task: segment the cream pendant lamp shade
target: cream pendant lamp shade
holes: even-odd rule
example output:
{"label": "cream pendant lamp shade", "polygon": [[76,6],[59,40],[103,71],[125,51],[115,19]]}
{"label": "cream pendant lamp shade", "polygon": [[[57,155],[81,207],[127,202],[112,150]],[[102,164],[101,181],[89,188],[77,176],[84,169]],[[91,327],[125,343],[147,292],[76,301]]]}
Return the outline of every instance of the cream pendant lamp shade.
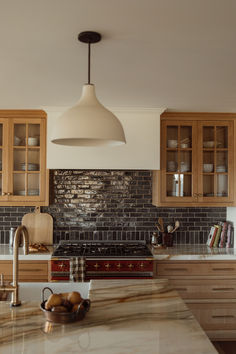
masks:
{"label": "cream pendant lamp shade", "polygon": [[97,43],[101,38],[100,34],[93,32],[82,32],[79,36],[79,40],[89,44],[88,61],[88,84],[83,85],[82,95],[77,104],[65,112],[57,121],[53,129],[51,138],[51,142],[57,144],[71,146],[114,146],[121,145],[126,143],[123,127],[117,117],[100,103],[96,97],[94,84],[90,84],[90,43]]}

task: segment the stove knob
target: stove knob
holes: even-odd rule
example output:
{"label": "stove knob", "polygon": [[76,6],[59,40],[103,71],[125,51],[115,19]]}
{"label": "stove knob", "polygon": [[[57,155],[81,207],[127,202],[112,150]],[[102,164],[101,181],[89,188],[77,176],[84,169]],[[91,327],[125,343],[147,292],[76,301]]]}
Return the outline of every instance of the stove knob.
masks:
{"label": "stove knob", "polygon": [[94,268],[97,269],[101,266],[97,263],[95,265],[94,263]]}
{"label": "stove knob", "polygon": [[131,270],[134,266],[133,264],[128,264],[128,266]]}
{"label": "stove knob", "polygon": [[59,263],[58,265],[58,269],[59,267],[61,271],[64,267],[65,269],[65,265],[63,263]]}
{"label": "stove knob", "polygon": [[109,269],[111,265],[108,263],[104,265],[106,269]]}
{"label": "stove knob", "polygon": [[140,268],[143,268],[144,266],[144,264],[142,263],[140,263]]}
{"label": "stove knob", "polygon": [[119,263],[116,265],[119,270],[121,268],[121,264]]}

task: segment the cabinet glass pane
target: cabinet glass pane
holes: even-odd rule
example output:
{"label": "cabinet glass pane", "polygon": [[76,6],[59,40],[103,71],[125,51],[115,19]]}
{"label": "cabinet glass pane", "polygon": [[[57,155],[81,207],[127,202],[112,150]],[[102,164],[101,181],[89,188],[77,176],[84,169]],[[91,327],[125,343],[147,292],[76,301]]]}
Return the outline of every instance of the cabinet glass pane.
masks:
{"label": "cabinet glass pane", "polygon": [[40,176],[37,172],[37,174],[28,174],[28,195],[31,196],[38,196],[40,194],[39,185]]}
{"label": "cabinet glass pane", "polygon": [[192,155],[191,151],[181,151],[180,154],[180,161],[179,172],[191,172],[192,170]]}
{"label": "cabinet glass pane", "polygon": [[13,194],[16,195],[22,195],[20,196],[26,195],[26,184],[25,186],[26,179],[26,175],[23,173],[14,173],[13,176]]}
{"label": "cabinet glass pane", "polygon": [[35,150],[36,149],[30,149],[29,147],[28,152],[28,171],[39,171],[40,169],[40,153],[39,149]]}
{"label": "cabinet glass pane", "polygon": [[166,157],[167,155],[166,168],[168,172],[176,172],[178,168],[178,155],[176,151],[168,151]]}
{"label": "cabinet glass pane", "polygon": [[204,126],[203,129],[203,148],[214,148],[215,144],[214,133],[214,127],[212,126]]}
{"label": "cabinet glass pane", "polygon": [[208,197],[213,197],[214,195],[214,175],[204,175],[203,178],[203,196]]}
{"label": "cabinet glass pane", "polygon": [[192,176],[190,175],[181,174],[179,175],[180,187],[179,196],[191,196],[192,194]]}
{"label": "cabinet glass pane", "polygon": [[179,174],[174,174],[170,175],[166,175],[167,192],[167,196],[174,196],[179,197],[188,196],[192,196],[192,177],[191,175]]}
{"label": "cabinet glass pane", "polygon": [[216,147],[219,148],[228,148],[228,127],[217,126],[216,129]]}
{"label": "cabinet glass pane", "polygon": [[0,124],[0,146],[4,145],[3,144],[3,124]]}
{"label": "cabinet glass pane", "polygon": [[178,144],[178,126],[168,126],[167,129],[167,139],[166,144],[167,148],[177,148]]}
{"label": "cabinet glass pane", "polygon": [[214,171],[214,151],[203,151],[203,172],[206,173],[213,173]]}
{"label": "cabinet glass pane", "polygon": [[26,169],[26,150],[24,149],[14,149],[13,167],[14,171],[25,171]]}
{"label": "cabinet glass pane", "polygon": [[40,144],[40,125],[38,124],[29,124],[28,127],[28,140],[27,142],[28,146],[39,146]]}
{"label": "cabinet glass pane", "polygon": [[14,135],[13,139],[14,139],[13,145],[16,146],[20,146],[18,145],[25,146],[26,134],[26,124],[14,124]]}
{"label": "cabinet glass pane", "polygon": [[228,195],[228,175],[219,174],[218,176],[217,174],[217,196],[220,197],[227,197]]}
{"label": "cabinet glass pane", "polygon": [[179,196],[179,175],[177,174],[170,174],[172,175],[167,175],[166,178],[167,192],[167,196]]}
{"label": "cabinet glass pane", "polygon": [[217,151],[216,154],[216,172],[227,172],[228,170],[228,152],[226,151]]}
{"label": "cabinet glass pane", "polygon": [[181,126],[180,129],[180,148],[191,148],[192,146],[192,127],[190,126]]}

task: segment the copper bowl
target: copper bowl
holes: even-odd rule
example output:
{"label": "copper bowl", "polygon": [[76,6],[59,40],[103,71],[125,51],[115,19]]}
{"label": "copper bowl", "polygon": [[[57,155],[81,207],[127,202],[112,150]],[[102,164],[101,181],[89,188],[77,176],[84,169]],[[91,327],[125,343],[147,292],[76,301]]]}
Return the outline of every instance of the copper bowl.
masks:
{"label": "copper bowl", "polygon": [[45,290],[49,290],[53,295],[53,291],[48,287],[45,287],[42,291],[42,302],[40,306],[40,308],[44,313],[46,320],[51,322],[58,323],[62,323],[64,324],[82,320],[83,319],[90,308],[90,300],[88,299],[82,300],[78,307],[77,311],[73,312],[53,312],[45,309],[45,303],[48,301],[44,299],[44,296]]}

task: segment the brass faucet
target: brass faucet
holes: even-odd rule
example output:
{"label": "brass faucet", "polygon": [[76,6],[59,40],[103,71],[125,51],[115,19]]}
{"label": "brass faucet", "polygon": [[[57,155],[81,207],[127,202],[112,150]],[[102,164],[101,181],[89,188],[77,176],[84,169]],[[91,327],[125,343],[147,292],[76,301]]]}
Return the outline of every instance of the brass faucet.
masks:
{"label": "brass faucet", "polygon": [[3,276],[2,274],[1,277],[0,290],[1,290],[12,293],[11,306],[19,306],[21,305],[21,301],[19,299],[19,295],[18,288],[19,290],[18,279],[18,253],[20,238],[21,234],[23,237],[23,250],[25,255],[27,255],[29,250],[29,237],[28,232],[25,226],[21,225],[16,229],[14,237],[13,250],[13,281],[12,285],[4,285]]}

